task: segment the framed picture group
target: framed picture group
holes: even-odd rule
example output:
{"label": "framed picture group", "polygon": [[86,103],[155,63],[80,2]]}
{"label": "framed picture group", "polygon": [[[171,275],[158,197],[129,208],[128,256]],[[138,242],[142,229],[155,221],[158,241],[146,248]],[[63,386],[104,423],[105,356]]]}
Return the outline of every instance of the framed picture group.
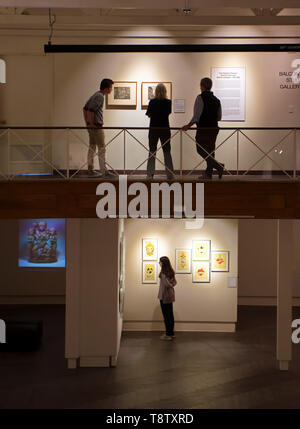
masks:
{"label": "framed picture group", "polygon": [[186,248],[181,248],[175,249],[175,270],[176,274],[185,274],[192,273],[192,281],[195,283],[209,283],[211,278],[210,272],[229,272],[229,250],[211,250],[211,240],[193,240],[192,245],[192,249]]}
{"label": "framed picture group", "polygon": [[[114,83],[112,92],[106,96],[106,108],[109,109],[121,109],[119,110],[137,109],[137,89],[138,83],[131,81],[115,81]],[[155,93],[156,87],[159,83],[163,83],[166,87],[167,91],[167,98],[172,99],[172,82],[141,82],[141,109],[147,109],[150,100],[155,98]]]}
{"label": "framed picture group", "polygon": [[[175,248],[175,270],[176,274],[192,274],[192,283],[211,283],[211,272],[229,272],[229,250],[211,250],[211,240],[196,239],[192,241],[192,248]],[[158,279],[158,240],[154,238],[142,238],[142,283],[151,283],[156,284]]]}

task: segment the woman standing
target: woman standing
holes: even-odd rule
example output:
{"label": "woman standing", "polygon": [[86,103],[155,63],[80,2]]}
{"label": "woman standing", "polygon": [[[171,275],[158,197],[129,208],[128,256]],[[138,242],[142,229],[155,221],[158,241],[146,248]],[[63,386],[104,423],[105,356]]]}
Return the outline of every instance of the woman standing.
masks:
{"label": "woman standing", "polygon": [[[147,166],[147,178],[152,179],[155,171],[155,159],[158,141],[160,139],[163,151],[167,177],[168,181],[174,179],[174,171],[171,153],[171,148],[170,141],[171,135],[169,127],[169,116],[172,109],[171,104],[171,100],[167,99],[167,91],[164,84],[157,84],[155,91],[155,98],[150,100],[146,114],[150,119],[149,142],[149,156]],[[163,127],[166,129],[152,129],[156,127]]]}
{"label": "woman standing", "polygon": [[169,258],[165,256],[160,258],[159,263],[161,267],[161,271],[159,275],[160,279],[160,283],[158,297],[159,298],[165,325],[166,331],[165,335],[159,337],[163,340],[172,340],[174,337],[174,326],[173,303],[175,300],[175,295],[174,288],[177,283],[175,277],[175,273],[171,265]]}

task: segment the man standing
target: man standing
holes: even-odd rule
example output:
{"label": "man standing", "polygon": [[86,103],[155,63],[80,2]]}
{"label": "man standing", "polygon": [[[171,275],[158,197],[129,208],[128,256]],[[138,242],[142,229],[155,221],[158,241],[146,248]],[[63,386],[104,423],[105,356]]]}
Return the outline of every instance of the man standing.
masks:
{"label": "man standing", "polygon": [[98,154],[100,173],[103,177],[112,177],[114,175],[107,171],[105,160],[105,137],[103,128],[103,114],[104,96],[111,93],[114,82],[110,79],[102,79],[100,86],[100,90],[91,96],[86,103],[83,109],[84,118],[87,128],[88,126],[89,139],[88,162],[88,174],[91,176],[98,176],[98,173],[94,169],[94,158],[97,148],[98,150]]}
{"label": "man standing", "polygon": [[192,125],[197,124],[196,143],[197,141],[196,148],[198,153],[206,160],[207,166],[206,170],[202,178],[207,179],[212,179],[212,174],[214,167],[218,172],[219,177],[221,180],[224,170],[224,164],[218,163],[215,159],[215,145],[217,136],[219,132],[218,125],[218,121],[221,120],[222,113],[220,100],[215,96],[211,90],[212,86],[212,80],[207,77],[201,80],[200,84],[201,92],[195,100],[193,117],[189,123],[182,128],[186,132]]}

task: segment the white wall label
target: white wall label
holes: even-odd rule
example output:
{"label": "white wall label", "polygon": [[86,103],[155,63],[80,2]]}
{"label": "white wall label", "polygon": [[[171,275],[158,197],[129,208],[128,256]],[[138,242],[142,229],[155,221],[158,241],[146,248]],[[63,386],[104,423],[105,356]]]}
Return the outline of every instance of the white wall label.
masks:
{"label": "white wall label", "polygon": [[220,99],[222,107],[222,121],[245,121],[245,68],[241,67],[213,67],[211,72],[213,83],[213,93]]}
{"label": "white wall label", "polygon": [[175,99],[174,102],[174,113],[185,113],[185,99]]}
{"label": "white wall label", "polygon": [[238,282],[238,281],[237,277],[228,277],[228,288],[237,288]]}
{"label": "white wall label", "polygon": [[4,60],[2,59],[0,59],[0,83],[6,83],[6,65]]}

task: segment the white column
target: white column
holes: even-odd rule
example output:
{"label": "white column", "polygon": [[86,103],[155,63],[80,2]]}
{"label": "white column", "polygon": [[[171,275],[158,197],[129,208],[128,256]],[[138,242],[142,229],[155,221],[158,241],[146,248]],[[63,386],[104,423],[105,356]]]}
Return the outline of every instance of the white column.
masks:
{"label": "white column", "polygon": [[80,247],[81,249],[80,236],[80,219],[67,219],[66,224],[66,316],[65,339],[65,356],[68,361],[68,369],[75,369],[77,366],[77,360],[80,355],[80,288],[81,266]]}
{"label": "white column", "polygon": [[289,363],[292,358],[291,326],[292,320],[292,262],[293,240],[293,220],[278,220],[277,223],[277,349],[276,353],[280,371],[281,370],[289,370]]}

